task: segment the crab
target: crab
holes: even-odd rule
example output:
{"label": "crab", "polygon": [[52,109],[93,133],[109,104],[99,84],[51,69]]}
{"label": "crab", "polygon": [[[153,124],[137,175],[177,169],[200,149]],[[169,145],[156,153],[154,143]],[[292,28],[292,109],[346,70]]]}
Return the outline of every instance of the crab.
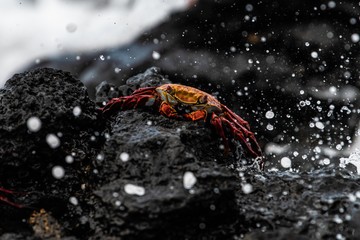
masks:
{"label": "crab", "polygon": [[255,159],[260,159],[261,168],[263,169],[262,152],[253,132],[251,132],[248,122],[243,119],[217,100],[214,96],[193,87],[177,84],[165,84],[157,87],[148,87],[137,89],[129,96],[125,96],[117,98],[112,98],[104,107],[100,109],[105,115],[110,115],[117,111],[131,109],[141,107],[153,107],[157,109],[159,113],[167,117],[177,119],[181,119],[193,121],[203,120],[210,123],[215,129],[217,133],[223,140],[225,152],[229,152],[230,146],[224,128],[227,128],[235,140],[239,141],[248,155]]}

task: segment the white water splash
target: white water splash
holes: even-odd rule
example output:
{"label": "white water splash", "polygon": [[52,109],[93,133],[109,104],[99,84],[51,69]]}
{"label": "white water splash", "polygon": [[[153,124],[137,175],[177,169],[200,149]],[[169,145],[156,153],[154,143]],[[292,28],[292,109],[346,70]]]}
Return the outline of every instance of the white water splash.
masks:
{"label": "white water splash", "polygon": [[339,166],[345,169],[346,165],[350,164],[354,165],[357,169],[357,174],[360,174],[360,150],[358,149],[356,149],[355,152],[351,153],[349,157],[347,158],[340,158],[340,162]]}
{"label": "white water splash", "polygon": [[174,11],[185,10],[189,5],[190,0],[117,0],[95,1],[34,0],[30,1],[12,0],[1,0],[0,5],[0,33],[1,37],[0,46],[1,55],[0,62],[0,86],[15,73],[31,63],[40,63],[42,56],[55,55],[71,51],[81,52],[89,50],[106,48],[126,44],[134,39],[143,32],[167,18]]}

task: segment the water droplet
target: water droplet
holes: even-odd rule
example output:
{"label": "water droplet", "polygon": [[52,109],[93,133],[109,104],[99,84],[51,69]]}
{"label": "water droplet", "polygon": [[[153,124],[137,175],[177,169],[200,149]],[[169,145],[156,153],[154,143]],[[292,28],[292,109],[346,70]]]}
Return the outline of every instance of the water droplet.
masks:
{"label": "water droplet", "polygon": [[266,129],[270,131],[272,131],[274,128],[274,126],[270,124],[267,124]]}
{"label": "water droplet", "polygon": [[145,189],[143,187],[131,184],[127,184],[124,186],[124,190],[127,194],[134,195],[143,196],[145,193]]}
{"label": "water droplet", "polygon": [[75,106],[73,109],[73,113],[75,117],[78,117],[81,113],[82,111],[80,107],[79,106]]}
{"label": "water droplet", "polygon": [[357,198],[360,198],[360,191],[357,191],[355,194]]}
{"label": "water droplet", "polygon": [[359,42],[360,38],[359,34],[355,33],[351,35],[351,38],[352,42],[356,43]]}
{"label": "water droplet", "polygon": [[268,119],[272,119],[274,116],[275,115],[273,111],[270,110],[266,112],[265,117]]}
{"label": "water droplet", "polygon": [[78,199],[75,197],[73,196],[69,198],[69,202],[72,204],[76,206],[77,204],[78,206]]}
{"label": "water droplet", "polygon": [[316,122],[315,125],[317,128],[321,130],[324,129],[325,126],[324,125],[322,122]]}
{"label": "water droplet", "polygon": [[328,7],[331,8],[335,8],[336,7],[336,3],[333,1],[329,1],[328,3]]}
{"label": "water droplet", "polygon": [[286,168],[290,168],[291,166],[291,162],[290,158],[286,157],[284,157],[281,159],[281,163],[282,167]]}
{"label": "water droplet", "polygon": [[104,154],[101,153],[97,155],[96,159],[99,161],[103,161],[104,159]]}
{"label": "water droplet", "polygon": [[46,141],[51,148],[56,148],[60,146],[60,139],[54,134],[48,134],[46,137]]}
{"label": "water droplet", "polygon": [[159,53],[155,51],[153,51],[152,55],[153,59],[157,60],[160,59],[161,56],[160,53]]}
{"label": "water droplet", "polygon": [[206,224],[204,223],[200,223],[199,226],[200,230],[201,228],[202,230],[206,228]]}
{"label": "water droplet", "polygon": [[246,194],[250,194],[253,190],[253,186],[251,184],[247,183],[245,184],[243,184],[242,187],[242,191]]}
{"label": "water droplet", "polygon": [[245,7],[246,11],[250,12],[253,11],[253,5],[251,4],[247,4]]}
{"label": "water droplet", "polygon": [[343,220],[338,216],[340,215],[335,215],[333,219],[334,222],[338,224],[342,224],[343,222]]}
{"label": "water droplet", "polygon": [[127,152],[123,152],[120,154],[120,158],[123,162],[127,162],[128,161],[130,156],[129,155]]}
{"label": "water droplet", "polygon": [[29,130],[29,131],[34,132],[38,132],[41,128],[41,124],[42,126],[41,120],[37,117],[30,117],[27,121],[27,126]]}
{"label": "water droplet", "polygon": [[63,178],[65,174],[65,171],[63,167],[61,166],[54,166],[52,169],[52,174],[54,178],[59,179]]}
{"label": "water droplet", "polygon": [[314,51],[312,52],[311,53],[311,57],[315,59],[316,58],[318,58],[318,53]]}
{"label": "water droplet", "polygon": [[268,64],[273,64],[277,61],[275,61],[275,57],[271,55],[269,56],[267,56],[265,60],[267,63]]}
{"label": "water droplet", "polygon": [[334,86],[333,86],[329,87],[329,89],[330,93],[335,94],[337,92],[337,88]]}
{"label": "water droplet", "polygon": [[71,155],[67,155],[65,158],[65,161],[69,164],[73,163],[74,159]]}
{"label": "water droplet", "polygon": [[183,185],[185,189],[190,189],[194,186],[197,181],[196,177],[195,176],[192,172],[188,171],[184,173],[183,180]]}
{"label": "water droplet", "polygon": [[345,71],[344,73],[344,77],[347,79],[349,79],[351,77],[351,73],[349,71]]}

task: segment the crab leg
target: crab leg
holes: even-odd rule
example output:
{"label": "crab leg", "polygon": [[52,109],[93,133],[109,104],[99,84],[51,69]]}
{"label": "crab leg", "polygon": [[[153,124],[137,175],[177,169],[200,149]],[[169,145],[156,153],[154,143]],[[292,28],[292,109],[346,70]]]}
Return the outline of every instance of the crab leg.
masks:
{"label": "crab leg", "polygon": [[[0,195],[0,202],[3,202],[7,204],[18,208],[22,208],[23,206],[19,204],[17,204],[13,202],[6,197],[2,195]],[[1,186],[0,188],[0,192],[2,192],[8,194],[16,194],[16,192],[2,188]]]}
{"label": "crab leg", "polygon": [[214,113],[213,112],[210,121],[211,125],[213,125],[214,126],[217,133],[223,140],[225,152],[226,155],[228,153],[230,149],[229,145],[228,140],[225,135],[221,118]]}
{"label": "crab leg", "polygon": [[154,104],[155,100],[155,91],[156,87],[149,87],[147,88],[141,88],[135,91],[129,96],[127,96],[116,98],[111,99],[106,105],[106,106],[100,109],[104,114],[111,114],[114,112],[121,110],[127,110],[129,109],[136,108],[139,106],[151,106]]}
{"label": "crab leg", "polygon": [[227,107],[225,105],[221,104],[221,106],[223,110],[224,113],[227,114],[229,119],[234,120],[236,121],[233,121],[237,123],[237,126],[244,126],[249,130],[250,130],[250,126],[249,123],[236,114]]}
{"label": "crab leg", "polygon": [[231,122],[226,118],[223,116],[220,117],[223,123],[226,123],[233,135],[235,139],[239,140],[243,145],[245,145],[250,154],[254,157],[261,157],[262,155],[261,149],[259,145],[256,140],[254,133],[250,131],[244,126],[237,124],[236,125]]}

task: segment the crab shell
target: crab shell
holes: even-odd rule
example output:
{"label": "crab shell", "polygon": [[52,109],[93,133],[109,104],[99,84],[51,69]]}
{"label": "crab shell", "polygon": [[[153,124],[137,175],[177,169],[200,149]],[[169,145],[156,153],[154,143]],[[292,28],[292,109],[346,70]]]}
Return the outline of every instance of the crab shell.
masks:
{"label": "crab shell", "polygon": [[174,107],[180,104],[187,106],[193,111],[206,110],[206,114],[210,114],[214,112],[219,113],[223,110],[220,102],[216,98],[209,94],[198,89],[191,87],[178,84],[166,84],[156,88],[156,92],[163,102],[167,102],[170,106]]}

